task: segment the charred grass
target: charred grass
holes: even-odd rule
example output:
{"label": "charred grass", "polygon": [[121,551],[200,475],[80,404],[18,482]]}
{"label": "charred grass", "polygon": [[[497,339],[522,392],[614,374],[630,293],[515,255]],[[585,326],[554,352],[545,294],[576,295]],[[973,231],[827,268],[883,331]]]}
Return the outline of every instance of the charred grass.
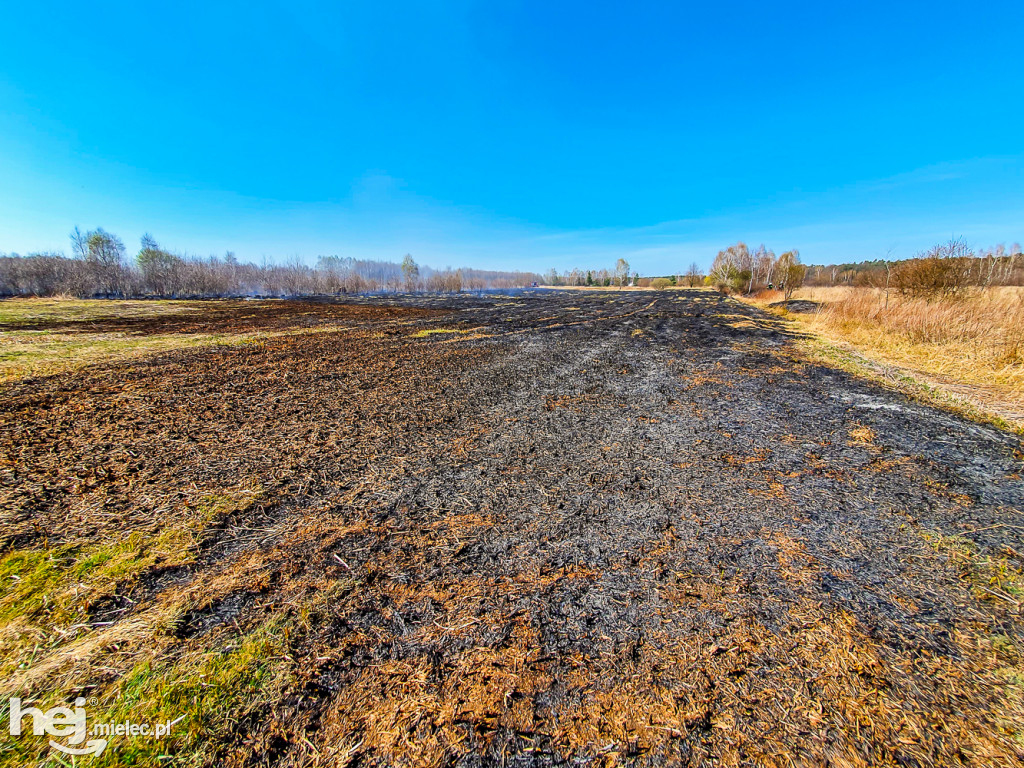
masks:
{"label": "charred grass", "polygon": [[[96,717],[144,722],[181,718],[168,740],[116,739],[96,764],[277,765],[679,764],[684,765],[1016,765],[1024,756],[1019,445],[1015,437],[916,403],[834,369],[800,360],[783,321],[702,291],[550,294],[315,305],[278,302],[262,327],[241,303],[210,314],[215,327],[266,333],[260,343],[185,348],[43,377],[13,379],[0,392],[2,539],[0,633],[4,691],[45,704],[95,696]],[[0,747],[6,764],[61,764],[43,741],[28,736]],[[166,333],[168,318],[108,318],[104,333]],[[196,318],[180,334],[205,332]]]}

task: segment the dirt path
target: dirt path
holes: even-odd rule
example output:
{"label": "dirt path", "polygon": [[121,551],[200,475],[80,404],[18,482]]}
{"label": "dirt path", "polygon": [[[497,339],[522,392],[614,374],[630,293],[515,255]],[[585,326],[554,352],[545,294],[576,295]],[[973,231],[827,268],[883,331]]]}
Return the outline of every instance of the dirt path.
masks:
{"label": "dirt path", "polygon": [[[170,669],[195,654],[235,644],[270,621],[285,622],[270,662],[272,677],[253,700],[226,705],[231,716],[177,747],[215,765],[677,764],[688,765],[1014,765],[1024,758],[1024,670],[1021,625],[1024,485],[1017,439],[797,358],[783,325],[767,314],[704,292],[664,293],[546,293],[509,297],[365,299],[395,310],[352,329],[274,337],[258,349],[187,350],[132,364],[9,385],[1,395],[3,537],[9,552],[64,547],[83,553],[134,528],[153,534],[172,520],[197,532],[190,559],[152,562],[84,606],[90,622],[14,680],[19,691],[57,679],[95,690],[107,702],[123,695],[126,671],[148,652]],[[177,605],[173,627],[154,639],[126,629]],[[211,516],[199,500],[245,488],[253,499]],[[300,324],[356,321],[306,307]],[[274,309],[274,329],[288,327],[287,312]],[[437,309],[401,320],[404,307]],[[161,333],[157,317],[141,330]]]}

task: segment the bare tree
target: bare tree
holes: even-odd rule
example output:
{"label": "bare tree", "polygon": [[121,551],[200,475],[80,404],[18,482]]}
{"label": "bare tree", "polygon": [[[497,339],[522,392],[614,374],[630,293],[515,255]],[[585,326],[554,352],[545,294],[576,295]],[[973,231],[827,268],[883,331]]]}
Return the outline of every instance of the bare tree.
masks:
{"label": "bare tree", "polygon": [[884,309],[888,309],[890,289],[892,274],[892,263],[890,259],[891,254],[891,250],[887,253],[884,265],[886,273],[885,284],[885,302]]}
{"label": "bare tree", "polygon": [[752,258],[748,248],[745,243],[739,242],[734,245],[718,252],[711,268],[710,275],[714,284],[722,292],[743,290],[745,286],[749,288],[753,268]]}
{"label": "bare tree", "polygon": [[77,226],[71,235],[72,246],[77,256],[86,262],[93,274],[99,292],[106,295],[119,295],[125,292],[125,276],[122,272],[125,247],[122,241],[115,235],[106,232],[101,228],[82,234]]}
{"label": "bare tree", "polygon": [[419,277],[419,269],[411,254],[406,254],[401,264],[401,268],[406,292],[413,292],[416,290]]}
{"label": "bare tree", "polygon": [[147,233],[141,239],[141,247],[136,257],[136,263],[141,273],[143,289],[161,296],[177,295],[182,291],[181,276],[183,263],[181,259],[161,249],[153,237]]}
{"label": "bare tree", "polygon": [[766,287],[771,283],[775,257],[774,253],[761,244],[752,256],[751,281],[747,292],[752,292],[759,289],[761,286]]}
{"label": "bare tree", "polygon": [[75,258],[86,260],[88,255],[88,236],[82,233],[77,225],[69,235],[72,245],[72,252]]}
{"label": "bare tree", "polygon": [[616,263],[615,270],[615,275],[620,289],[624,286],[628,278],[630,265],[624,258],[619,258]]}
{"label": "bare tree", "polygon": [[800,261],[799,251],[791,250],[783,253],[777,260],[775,270],[779,277],[783,282],[784,300],[789,301],[794,291],[801,286],[806,275],[807,268]]}
{"label": "bare tree", "polygon": [[703,279],[703,273],[698,263],[692,262],[687,271],[685,277],[690,288],[698,286]]}

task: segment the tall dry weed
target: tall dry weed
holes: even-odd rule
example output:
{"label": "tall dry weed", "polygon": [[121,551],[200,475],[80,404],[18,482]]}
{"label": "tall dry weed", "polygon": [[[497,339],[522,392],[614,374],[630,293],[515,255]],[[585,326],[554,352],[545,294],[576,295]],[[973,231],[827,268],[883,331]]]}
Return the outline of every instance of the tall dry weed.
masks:
{"label": "tall dry weed", "polygon": [[1016,287],[976,289],[960,297],[936,300],[903,296],[893,291],[887,296],[884,290],[861,287],[815,287],[801,290],[798,298],[813,300],[821,305],[817,313],[806,317],[808,324],[827,335],[847,341],[860,348],[881,353],[893,362],[908,365],[922,372],[935,374],[974,386],[1008,388],[1013,395],[1024,398],[1024,289]]}

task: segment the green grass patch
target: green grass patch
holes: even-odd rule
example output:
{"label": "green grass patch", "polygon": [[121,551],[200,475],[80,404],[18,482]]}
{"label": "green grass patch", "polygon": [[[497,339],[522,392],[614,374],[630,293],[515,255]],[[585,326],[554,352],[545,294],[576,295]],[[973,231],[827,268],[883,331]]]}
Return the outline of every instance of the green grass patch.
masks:
{"label": "green grass patch", "polygon": [[147,766],[156,764],[187,765],[209,764],[215,757],[219,741],[231,733],[233,724],[255,711],[272,705],[279,697],[278,692],[287,682],[287,645],[288,627],[283,619],[272,619],[248,634],[233,637],[221,648],[191,655],[172,661],[146,661],[136,666],[117,684],[115,701],[101,717],[106,721],[163,722],[178,720],[168,738],[159,740],[116,737],[96,765],[132,765]]}
{"label": "green grass patch", "polygon": [[[173,656],[153,658],[166,642],[134,642],[124,676],[96,692],[100,702],[87,705],[90,728],[98,722],[162,723],[183,716],[167,740],[114,736],[101,758],[84,758],[92,765],[197,765],[209,761],[217,737],[229,734],[232,722],[265,700],[263,694],[278,682],[288,630],[281,619],[272,619],[248,633],[219,632],[219,641],[206,645],[205,650],[188,653],[179,645]],[[252,503],[260,489],[254,488],[201,497],[185,523],[153,533],[134,532],[117,541],[11,551],[0,557],[0,677],[10,680],[37,667],[91,628],[89,612],[97,600],[121,590],[152,568],[192,563],[205,530],[222,517]],[[50,749],[46,739],[25,735],[0,746],[0,765],[71,766],[70,758]],[[58,669],[53,676],[40,677],[31,687],[34,700],[25,704],[44,709],[73,701],[79,683],[95,681],[84,669],[69,678]],[[175,624],[164,621],[146,631],[167,633]],[[0,720],[6,721],[4,710],[7,695],[0,704]],[[171,760],[162,759],[170,751],[180,756]]]}
{"label": "green grass patch", "polygon": [[39,655],[47,655],[78,636],[71,628],[90,629],[89,612],[98,600],[115,594],[155,567],[175,567],[193,562],[203,531],[215,520],[251,502],[259,489],[203,496],[184,524],[169,526],[156,533],[136,531],[118,540],[78,545],[70,544],[41,549],[9,550],[0,560],[0,676],[31,667]]}
{"label": "green grass patch", "polygon": [[[143,736],[111,736],[102,756],[78,759],[92,766],[195,766],[215,764],[218,751],[242,719],[255,712],[267,709],[280,699],[289,679],[287,649],[290,626],[284,618],[277,618],[263,623],[251,631],[238,634],[221,633],[220,647],[197,650],[166,658],[146,659],[135,666],[86,707],[90,732],[96,724],[129,721],[140,725],[174,722],[168,735],[159,739]],[[9,739],[0,749],[0,765],[71,766],[70,758],[50,749],[46,738],[33,736],[28,729],[17,739]],[[23,704],[45,709],[73,701],[74,695],[52,693]],[[0,716],[6,724],[9,704],[4,700]]]}
{"label": "green grass patch", "polygon": [[16,619],[37,620],[44,617],[48,623],[60,625],[70,623],[85,614],[95,599],[109,593],[117,584],[136,577],[157,564],[177,565],[189,561],[193,538],[184,531],[171,529],[152,537],[136,532],[117,542],[86,547],[62,546],[44,550],[20,550],[7,553],[0,561],[0,579],[4,585],[0,600],[0,624],[6,624]]}

